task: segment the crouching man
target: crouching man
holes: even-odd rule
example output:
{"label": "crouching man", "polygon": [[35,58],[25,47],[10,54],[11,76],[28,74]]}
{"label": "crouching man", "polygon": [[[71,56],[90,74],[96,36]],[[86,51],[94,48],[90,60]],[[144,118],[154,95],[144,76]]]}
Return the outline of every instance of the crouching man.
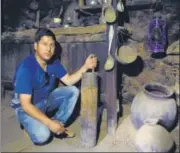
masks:
{"label": "crouching man", "polygon": [[[72,74],[68,74],[65,69],[57,58],[54,58],[55,46],[56,38],[52,31],[48,29],[43,28],[36,31],[34,47],[35,52],[31,55],[21,61],[16,70],[14,80],[14,96],[12,100],[12,106],[16,112],[17,118],[20,124],[26,131],[34,144],[39,145],[43,145],[47,143],[52,135],[57,137],[62,138],[62,135],[68,137],[73,137],[74,133],[68,130],[65,126],[66,122],[72,113],[74,109],[79,95],[79,89],[72,85],[79,81],[84,73],[89,69],[95,68],[97,64],[97,59],[94,55],[89,55],[80,69],[76,72]],[[57,87],[56,84],[57,79],[62,80],[61,81],[68,86],[61,87]],[[50,118],[46,114],[56,109],[58,109],[54,116]]]}

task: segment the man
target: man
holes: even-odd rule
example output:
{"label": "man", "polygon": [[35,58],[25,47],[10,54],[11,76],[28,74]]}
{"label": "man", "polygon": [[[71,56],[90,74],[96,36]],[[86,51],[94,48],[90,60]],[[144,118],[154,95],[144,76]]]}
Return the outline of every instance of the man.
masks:
{"label": "man", "polygon": [[[94,55],[89,55],[86,60],[84,64],[78,71],[73,74],[68,74],[58,59],[54,58],[55,46],[56,38],[52,31],[42,28],[44,29],[40,29],[36,32],[34,45],[35,53],[29,56],[22,61],[17,68],[14,79],[14,87],[15,95],[12,101],[12,106],[16,111],[17,118],[19,122],[23,127],[26,131],[34,144],[38,145],[42,145],[47,143],[51,135],[52,134],[58,137],[58,135],[66,134],[66,136],[73,136],[64,126],[66,122],[72,113],[76,103],[79,95],[79,89],[72,85],[79,81],[84,73],[89,69],[95,68],[97,64],[97,59]],[[62,80],[61,81],[68,86],[60,87],[55,89],[56,85],[56,79]],[[46,114],[58,108],[58,110],[52,118],[49,118]]]}

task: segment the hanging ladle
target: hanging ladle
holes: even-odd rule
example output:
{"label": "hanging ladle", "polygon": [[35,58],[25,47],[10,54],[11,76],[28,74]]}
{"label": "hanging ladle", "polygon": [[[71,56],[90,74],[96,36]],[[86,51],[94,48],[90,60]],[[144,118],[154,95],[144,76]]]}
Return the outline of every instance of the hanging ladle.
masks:
{"label": "hanging ladle", "polygon": [[105,63],[104,68],[107,72],[108,71],[111,70],[114,66],[114,60],[111,54],[110,54],[112,42],[114,34],[114,32],[113,25],[110,25],[109,34],[109,45],[108,52],[108,56]]}
{"label": "hanging ladle", "polygon": [[117,2],[117,10],[120,12],[124,12],[124,6],[122,2],[122,0],[119,0],[118,4]]}

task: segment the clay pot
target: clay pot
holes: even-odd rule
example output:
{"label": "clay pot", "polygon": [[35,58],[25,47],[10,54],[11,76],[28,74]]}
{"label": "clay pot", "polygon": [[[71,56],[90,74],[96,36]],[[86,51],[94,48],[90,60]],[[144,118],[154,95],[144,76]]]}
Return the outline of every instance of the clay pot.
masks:
{"label": "clay pot", "polygon": [[177,106],[175,101],[176,100],[172,98],[173,92],[173,91],[170,87],[157,83],[150,83],[145,85],[144,85],[143,89],[144,90],[137,94],[133,100],[131,107],[131,119],[133,124],[136,129],[138,129],[143,125],[145,120],[150,118],[154,118],[159,120],[159,123],[165,127],[169,130],[170,129],[174,126],[175,121],[177,112]]}
{"label": "clay pot", "polygon": [[157,124],[158,122],[158,120],[156,119],[149,119],[145,121],[144,124],[137,132],[135,140],[136,150],[139,152],[168,152],[173,148],[174,142],[173,138],[171,136],[167,130],[161,126]]}

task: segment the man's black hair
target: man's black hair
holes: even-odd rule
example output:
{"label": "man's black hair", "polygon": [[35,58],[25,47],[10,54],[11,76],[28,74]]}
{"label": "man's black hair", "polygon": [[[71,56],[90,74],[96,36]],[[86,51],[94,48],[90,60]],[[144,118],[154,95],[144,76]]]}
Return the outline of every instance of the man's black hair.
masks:
{"label": "man's black hair", "polygon": [[42,28],[38,29],[35,35],[35,42],[41,41],[39,40],[44,36],[48,36],[52,37],[53,40],[56,41],[56,38],[53,32],[50,30],[46,28]]}

